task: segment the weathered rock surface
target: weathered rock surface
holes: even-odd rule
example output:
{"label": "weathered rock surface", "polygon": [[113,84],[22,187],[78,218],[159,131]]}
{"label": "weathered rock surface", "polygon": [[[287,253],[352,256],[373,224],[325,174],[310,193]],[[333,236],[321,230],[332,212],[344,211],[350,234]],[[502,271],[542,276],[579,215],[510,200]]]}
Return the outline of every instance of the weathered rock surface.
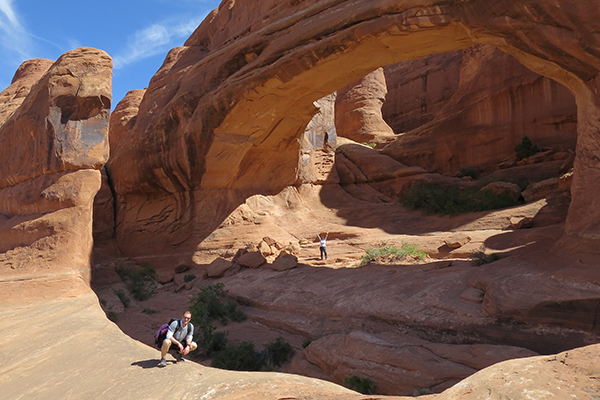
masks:
{"label": "weathered rock surface", "polygon": [[375,144],[389,142],[395,138],[394,133],[384,120],[381,111],[387,92],[385,76],[382,68],[378,68],[356,82],[337,91],[335,109],[335,123],[338,135],[360,143],[366,142]]}
{"label": "weathered rock surface", "polygon": [[0,125],[4,123],[8,118],[21,104],[29,93],[32,87],[47,71],[55,62],[47,59],[34,59],[26,61],[20,65],[14,76],[10,86],[0,93]]}
{"label": "weathered rock surface", "polygon": [[[64,53],[36,83],[23,86],[20,96],[24,98],[18,108],[11,113],[0,127],[0,152],[4,161],[0,167],[0,296],[7,305],[49,296],[86,291],[85,284],[90,278],[90,258],[92,243],[92,203],[101,182],[100,168],[108,156],[108,117],[110,110],[112,60],[105,52],[87,47]],[[39,73],[46,68],[46,61],[33,65],[34,72]]]}
{"label": "weathered rock surface", "polygon": [[[386,64],[469,47],[479,43],[490,44],[516,56],[526,66],[565,85],[584,106],[578,116],[578,156],[581,163],[575,173],[587,178],[574,178],[573,193],[575,204],[588,196],[587,181],[598,170],[588,149],[595,147],[594,116],[596,112],[593,75],[599,60],[585,50],[590,46],[587,33],[594,24],[593,13],[584,5],[572,11],[582,23],[563,18],[561,7],[537,0],[534,14],[530,3],[499,4],[491,13],[480,2],[398,5],[390,0],[367,5],[360,3],[364,13],[346,14],[347,1],[326,7],[322,4],[304,2],[270,7],[269,3],[250,6],[248,2],[227,3],[205,20],[184,46],[173,50],[151,83],[140,105],[139,117],[123,144],[113,153],[109,171],[114,180],[121,215],[117,235],[159,250],[166,250],[172,244],[192,248],[197,237],[206,235],[249,195],[256,193],[273,194],[298,180],[299,138],[316,110],[314,101]],[[566,232],[578,235],[594,229],[589,217],[572,210]],[[498,156],[497,145],[492,152],[470,144],[471,152],[460,162],[453,160],[449,165],[477,164],[476,159],[487,160]],[[497,103],[482,103],[478,106],[502,111],[502,115],[513,116],[510,95]],[[469,69],[469,82],[481,86],[480,71],[489,71],[478,58]],[[496,51],[478,47],[471,52],[481,52],[481,59],[495,60]],[[170,209],[155,229],[150,216]],[[167,241],[154,242],[156,231],[171,232]],[[447,166],[452,150],[435,154]],[[551,126],[574,126],[568,119],[548,122]],[[320,18],[312,20],[302,17],[318,10]],[[514,18],[515,24],[506,24],[498,15]],[[504,61],[506,68],[519,65],[507,57]],[[514,129],[514,139],[520,139],[522,130]],[[534,89],[542,100],[547,91]],[[475,124],[487,121],[465,116]],[[506,148],[513,148],[516,141],[507,140]],[[539,76],[531,74],[530,82],[537,82]],[[488,115],[475,110],[470,116]],[[123,250],[134,252],[143,250],[130,247]],[[530,33],[525,40],[521,34],[524,30]],[[486,74],[492,81],[499,74]],[[580,209],[591,202],[582,200]],[[151,193],[151,201],[143,200]]]}
{"label": "weathered rock surface", "polygon": [[305,350],[304,355],[309,362],[316,365],[331,376],[327,379],[342,385],[346,377],[354,375],[372,380],[377,388],[377,393],[391,395],[411,395],[420,389],[428,389],[439,393],[479,370],[504,360],[535,356],[536,353],[520,348],[505,346],[475,345],[445,345],[430,343],[421,339],[407,335],[401,338],[382,335],[373,335],[363,332],[358,331],[347,334],[337,334],[328,336],[312,342]]}
{"label": "weathered rock surface", "polygon": [[424,59],[397,64],[386,68],[386,78],[390,87],[389,106],[384,107],[385,117],[396,127],[397,133],[406,132],[385,150],[387,154],[409,165],[418,165],[430,170],[441,172],[452,172],[465,167],[488,169],[493,165],[514,154],[514,148],[526,135],[537,145],[561,149],[574,148],[577,128],[577,111],[574,97],[566,88],[550,78],[541,76],[526,68],[514,57],[492,46],[480,45],[465,50],[430,56]]}

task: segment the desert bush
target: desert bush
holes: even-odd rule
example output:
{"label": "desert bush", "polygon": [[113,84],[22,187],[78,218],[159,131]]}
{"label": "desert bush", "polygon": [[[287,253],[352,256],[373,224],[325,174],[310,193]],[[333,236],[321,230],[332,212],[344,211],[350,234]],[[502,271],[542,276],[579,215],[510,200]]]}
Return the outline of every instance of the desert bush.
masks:
{"label": "desert bush", "polygon": [[464,167],[459,169],[461,176],[465,177],[466,176],[470,177],[474,180],[475,180],[479,179],[481,172],[481,171],[473,167]]}
{"label": "desert bush", "polygon": [[372,380],[368,378],[362,378],[355,375],[344,378],[344,386],[359,393],[364,394],[374,394],[374,384]]}
{"label": "desert bush", "polygon": [[304,348],[306,348],[313,342],[309,341],[311,340],[305,339],[302,344],[303,349]]}
{"label": "desert bush", "polygon": [[193,273],[191,274],[186,274],[184,277],[184,282],[189,282],[193,281],[196,277]]}
{"label": "desert bush", "polygon": [[524,136],[521,143],[515,147],[515,151],[518,159],[521,159],[529,157],[534,154],[540,151],[538,147],[532,143],[532,141],[526,136]]}
{"label": "desert bush", "polygon": [[216,368],[240,371],[259,371],[262,365],[260,361],[259,354],[255,351],[253,342],[246,341],[241,343],[240,345],[229,344],[221,351],[215,354],[212,359],[211,366]]}
{"label": "desert bush", "polygon": [[140,266],[122,265],[116,266],[116,271],[124,282],[126,282],[127,289],[130,291],[134,299],[141,301],[147,300],[152,296],[157,293],[157,275],[155,270],[150,266],[146,264]]}
{"label": "desert bush", "polygon": [[292,346],[288,343],[281,336],[266,344],[261,356],[262,363],[268,365],[272,364],[279,367],[287,361],[291,357],[292,353]]}
{"label": "desert bush", "polygon": [[241,322],[245,320],[246,316],[242,311],[237,308],[237,304],[231,299],[227,297],[224,291],[224,286],[221,282],[217,284],[204,287],[190,302],[190,310],[192,314],[192,322],[196,329],[195,335],[197,343],[209,357],[225,348],[227,344],[227,332],[214,332],[216,328],[211,324],[215,320],[219,320],[222,324],[226,324],[230,320]]}
{"label": "desert bush", "polygon": [[118,313],[114,312],[116,311],[109,310],[107,312],[106,310],[106,315],[109,320],[116,323],[117,321],[118,323]]}
{"label": "desert bush", "polygon": [[119,289],[120,290],[116,290],[115,293],[123,305],[124,307],[128,307],[130,304],[130,300],[129,298],[124,291]]}
{"label": "desert bush", "polygon": [[468,188],[462,189],[452,186],[427,183],[414,186],[407,191],[402,201],[403,205],[412,209],[419,209],[426,214],[456,215],[468,212],[482,211],[510,207],[520,203],[505,194],[496,194],[489,190],[480,191],[475,188]]}
{"label": "desert bush", "polygon": [[210,322],[214,320],[219,320],[223,325],[227,324],[228,320],[239,322],[246,320],[246,316],[242,311],[238,309],[235,301],[227,296],[224,291],[224,284],[219,283],[207,286],[201,289],[199,293],[191,301],[190,311],[192,312],[192,320],[202,324],[202,320]]}
{"label": "desert bush", "polygon": [[365,250],[365,254],[361,258],[360,265],[364,265],[380,257],[388,257],[392,261],[402,259],[403,257],[412,256],[423,260],[427,255],[426,253],[416,251],[416,244],[403,243],[400,248],[392,244],[381,243],[375,246],[372,246]]}
{"label": "desert bush", "polygon": [[415,390],[412,395],[413,397],[417,397],[423,395],[427,395],[435,393],[430,389],[428,388],[420,388],[422,389]]}

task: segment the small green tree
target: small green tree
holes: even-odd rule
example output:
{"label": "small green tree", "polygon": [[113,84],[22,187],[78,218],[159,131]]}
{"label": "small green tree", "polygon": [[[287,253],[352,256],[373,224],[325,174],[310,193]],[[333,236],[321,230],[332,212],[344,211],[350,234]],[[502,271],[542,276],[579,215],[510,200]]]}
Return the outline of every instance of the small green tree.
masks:
{"label": "small green tree", "polygon": [[534,154],[540,151],[538,147],[532,143],[528,136],[524,136],[521,143],[516,146],[515,150],[518,160],[529,157]]}
{"label": "small green tree", "polygon": [[368,378],[362,378],[355,375],[344,378],[344,386],[359,393],[364,394],[374,394],[374,384],[372,380]]}

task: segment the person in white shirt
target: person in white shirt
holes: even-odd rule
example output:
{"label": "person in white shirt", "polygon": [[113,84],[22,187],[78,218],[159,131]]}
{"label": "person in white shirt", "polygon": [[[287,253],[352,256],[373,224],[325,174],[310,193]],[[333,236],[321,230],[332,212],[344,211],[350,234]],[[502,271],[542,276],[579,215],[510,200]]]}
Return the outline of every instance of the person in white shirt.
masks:
{"label": "person in white shirt", "polygon": [[324,256],[326,261],[327,260],[326,241],[328,237],[328,231],[325,236],[322,238],[320,234],[318,234],[318,238],[320,242],[320,251],[321,259],[322,261]]}

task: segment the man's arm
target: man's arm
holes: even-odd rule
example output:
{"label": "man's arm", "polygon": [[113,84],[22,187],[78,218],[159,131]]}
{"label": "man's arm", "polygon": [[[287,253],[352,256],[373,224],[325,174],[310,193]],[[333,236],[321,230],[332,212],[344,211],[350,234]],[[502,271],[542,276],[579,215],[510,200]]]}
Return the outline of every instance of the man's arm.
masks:
{"label": "man's arm", "polygon": [[175,320],[177,321],[174,321],[170,324],[166,335],[166,339],[170,339],[172,343],[178,345],[181,351],[183,351],[184,346],[174,337],[174,334],[178,327],[179,321],[180,320]]}

